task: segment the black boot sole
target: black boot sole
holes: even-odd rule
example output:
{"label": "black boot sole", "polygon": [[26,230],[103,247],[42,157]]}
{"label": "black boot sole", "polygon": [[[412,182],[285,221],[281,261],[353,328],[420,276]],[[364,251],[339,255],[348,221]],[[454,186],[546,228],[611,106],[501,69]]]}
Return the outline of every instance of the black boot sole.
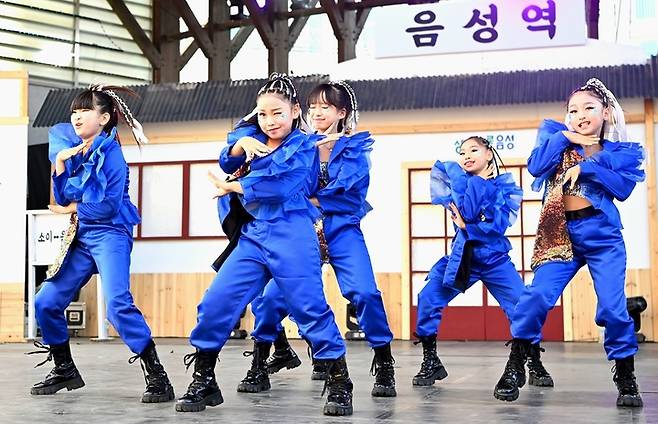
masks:
{"label": "black boot sole", "polygon": [[434,384],[436,380],[441,380],[447,378],[448,374],[445,368],[441,367],[434,373],[430,377],[426,378],[416,377],[413,378],[412,383],[415,386],[430,386]]}
{"label": "black boot sole", "polygon": [[48,386],[36,388],[37,387],[32,387],[30,391],[31,395],[51,395],[56,393],[60,390],[65,388],[69,391],[81,388],[85,386],[85,384],[80,375],[72,379],[64,381],[59,383]]}
{"label": "black boot sole", "polygon": [[640,396],[628,395],[622,395],[617,398],[616,406],[621,407],[643,407],[643,402]]}
{"label": "black boot sole", "polygon": [[173,387],[170,386],[163,394],[143,394],[141,401],[143,403],[161,403],[168,402],[174,400],[175,396],[174,392]]}
{"label": "black boot sole", "polygon": [[194,403],[190,403],[178,401],[175,406],[175,410],[178,412],[199,412],[205,410],[207,406],[216,406],[222,404],[224,400],[221,393],[221,390],[206,397],[199,402]]}
{"label": "black boot sole", "polygon": [[353,409],[352,405],[347,406],[331,403],[326,403],[323,409],[323,414],[331,416],[344,416],[353,414]]}
{"label": "black boot sole", "polygon": [[294,357],[284,363],[278,364],[274,366],[268,366],[268,374],[273,374],[278,372],[282,369],[285,368],[290,370],[300,366],[301,365],[301,361],[298,357]]}
{"label": "black boot sole", "polygon": [[515,401],[518,399],[519,395],[519,390],[517,389],[516,391],[508,394],[504,394],[494,391],[494,397],[499,400],[504,401],[510,402]]}
{"label": "black boot sole", "polygon": [[395,387],[389,387],[377,386],[375,385],[372,390],[371,392],[371,396],[376,397],[396,397],[397,395]]}
{"label": "black boot sole", "polygon": [[271,390],[271,385],[269,380],[256,384],[240,383],[237,388],[237,392],[250,393],[258,393],[264,391]]}
{"label": "black boot sole", "polygon": [[535,377],[531,375],[529,375],[528,380],[528,384],[533,386],[540,387],[554,387],[554,382],[550,376],[548,377]]}

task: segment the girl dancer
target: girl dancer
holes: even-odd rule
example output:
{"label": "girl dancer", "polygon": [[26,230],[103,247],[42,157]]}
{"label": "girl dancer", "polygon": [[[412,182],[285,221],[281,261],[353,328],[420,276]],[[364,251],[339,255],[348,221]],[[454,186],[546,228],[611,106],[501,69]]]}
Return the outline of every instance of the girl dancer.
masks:
{"label": "girl dancer", "polygon": [[[448,376],[447,372],[436,352],[437,328],[440,324],[443,310],[460,292],[464,292],[478,280],[482,281],[499,303],[509,318],[523,287],[523,283],[508,253],[512,246],[504,234],[507,228],[513,224],[517,216],[523,191],[518,187],[509,173],[499,174],[497,157],[490,143],[482,137],[472,136],[463,141],[459,150],[460,163],[436,161],[431,173],[431,188],[432,203],[442,205],[451,211],[451,218],[458,229],[452,243],[451,254],[443,257],[434,265],[427,278],[427,284],[418,295],[418,316],[416,334],[423,346],[423,361],[419,372],[412,380],[414,386],[428,386]],[[537,343],[533,348],[529,365],[534,384],[541,386],[552,386],[553,382],[540,360],[540,347]]]}
{"label": "girl dancer", "polygon": [[158,358],[150,330],[141,313],[135,306],[129,290],[130,282],[129,268],[132,245],[133,226],[141,221],[138,212],[128,196],[129,171],[121,150],[116,127],[120,115],[132,130],[138,143],[146,141],[139,124],[117,92],[135,94],[130,90],[119,87],[95,85],[76,96],[71,105],[71,123],[55,125],[49,132],[49,156],[55,167],[53,186],[56,205],[48,207],[55,213],[76,214],[79,226],[65,258],[56,274],[47,279],[37,294],[35,302],[37,320],[42,330],[45,352],[50,353],[47,360],[54,359],[55,366],[42,382],[35,384],[30,391],[34,395],[53,394],[62,389],[72,390],[82,387],[84,383],[72,359],[64,311],[75,295],[88,281],[93,274],[99,273],[107,304],[108,318],[123,340],[136,355],[130,360],[141,359],[147,385],[141,402],[161,402],[173,400],[174,392],[166,373]]}
{"label": "girl dancer", "polygon": [[536,178],[532,188],[537,191],[545,184],[544,196],[532,261],[534,276],[532,284],[525,288],[511,317],[512,342],[510,355],[504,372],[494,391],[494,397],[511,402],[519,397],[519,390],[525,383],[523,364],[528,345],[538,338],[548,312],[554,305],[565,287],[581,267],[587,264],[593,279],[598,301],[595,322],[606,329],[604,346],[609,360],[615,360],[613,380],[618,388],[617,406],[643,406],[634,375],[634,358],[637,348],[633,322],[628,314],[624,292],[626,257],[620,215],[612,199],[622,201],[628,198],[636,184],[644,179],[644,171],[639,169],[643,159],[643,150],[639,144],[627,142],[623,112],[614,95],[598,79],[590,79],[585,85],[577,89],[569,96],[565,125],[546,119],[539,129],[537,143],[528,161],[528,170]]}
{"label": "girl dancer", "polygon": [[[300,109],[295,88],[287,75],[273,74],[257,95],[257,105],[254,113],[242,120],[228,136],[228,145],[220,155],[220,165],[227,174],[237,172],[234,181],[213,180],[218,189],[220,215],[224,225],[238,207],[243,209],[244,223],[239,226],[239,234],[233,250],[224,258],[217,275],[198,307],[198,321],[190,337],[191,344],[197,349],[195,353],[185,356],[188,367],[195,361],[193,381],[175,406],[177,411],[198,411],[224,402],[215,378],[214,367],[219,353],[244,308],[260,293],[272,277],[291,302],[291,311],[303,334],[311,341],[317,359],[326,363],[329,369],[327,387],[329,394],[324,410],[325,415],[348,415],[352,413],[352,387],[345,359],[345,346],[323,293],[318,245],[313,225],[318,212],[303,193],[304,184],[312,164],[315,145],[320,136],[303,134],[298,128]],[[256,352],[265,359],[269,354],[269,346]]]}
{"label": "girl dancer", "polygon": [[[336,273],[338,284],[343,295],[356,306],[358,321],[375,353],[371,369],[376,379],[371,396],[396,397],[393,363],[390,346],[393,337],[388,325],[381,294],[377,287],[369,255],[360,226],[360,221],[371,208],[365,200],[369,183],[369,155],[373,141],[368,132],[355,133],[358,116],[356,96],[352,88],[346,82],[338,81],[319,85],[310,92],[308,117],[316,132],[333,135],[322,141],[318,146],[307,186],[309,199],[322,214],[322,219],[316,223],[324,262],[330,264]],[[270,389],[268,373],[274,373],[285,367],[293,368],[299,365],[300,361],[288,343],[280,322],[289,314],[289,307],[283,292],[273,281],[266,286],[263,294],[252,302],[252,309],[256,317],[255,328],[252,334],[255,341],[252,367],[247,376],[238,387],[238,391],[255,392]],[[275,352],[267,364],[267,357],[255,353],[262,349],[267,351],[274,341]],[[313,379],[321,379],[324,372],[320,363],[314,362]]]}

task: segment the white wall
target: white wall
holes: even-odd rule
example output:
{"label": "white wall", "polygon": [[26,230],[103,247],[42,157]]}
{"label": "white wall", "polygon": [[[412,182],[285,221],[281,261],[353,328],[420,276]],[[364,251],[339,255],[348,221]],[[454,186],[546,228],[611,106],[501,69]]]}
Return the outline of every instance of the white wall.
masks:
{"label": "white wall", "polygon": [[[416,161],[453,160],[457,158],[454,143],[470,135],[514,137],[514,149],[505,148],[499,152],[503,160],[512,161],[528,157],[535,143],[536,129],[519,130],[429,134],[387,135],[377,136],[372,155],[371,183],[367,199],[375,209],[365,217],[362,225],[373,263],[376,272],[402,272],[402,230],[401,211],[407,206],[402,204],[401,167],[403,162]],[[210,264],[220,252],[225,242],[219,240],[201,241],[139,241],[135,243],[132,272],[208,272]],[[629,199],[619,205],[625,227],[623,231],[628,247],[628,268],[649,268],[649,250],[646,183],[640,183]],[[216,160],[220,151],[225,145],[223,141],[204,143],[159,144],[143,146],[141,150],[134,146],[123,147],[128,162],[149,162],[179,160]],[[642,142],[644,138],[643,124],[633,124],[628,127],[630,138]]]}
{"label": "white wall", "polygon": [[[0,216],[0,233],[2,237],[2,244],[0,248],[0,283],[19,283],[25,281],[25,265],[26,203],[27,171],[27,125],[0,125],[0,139],[3,145],[4,158],[3,163],[0,167],[0,203],[2,210]],[[8,103],[20,101],[17,99],[6,99]]]}

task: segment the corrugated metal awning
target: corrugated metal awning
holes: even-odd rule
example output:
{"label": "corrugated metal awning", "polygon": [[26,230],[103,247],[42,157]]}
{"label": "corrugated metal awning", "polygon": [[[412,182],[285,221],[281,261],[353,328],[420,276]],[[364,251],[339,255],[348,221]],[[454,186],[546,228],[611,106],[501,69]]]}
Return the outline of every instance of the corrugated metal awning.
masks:
{"label": "corrugated metal awning", "polygon": [[[534,71],[524,71],[471,75],[404,78],[400,79],[348,81],[355,89],[360,111],[379,111],[524,104],[565,101],[568,94],[592,77],[600,78],[619,98],[658,98],[658,60],[654,55],[646,64]],[[254,95],[266,80],[213,81],[194,83],[149,85],[133,87],[140,95],[140,99],[131,99],[128,103],[136,117],[143,122],[161,122],[194,121],[220,119],[236,119],[248,113],[254,106]],[[50,126],[68,120],[70,103],[80,89],[63,89],[50,92],[34,123],[36,127]],[[293,78],[303,100],[315,85],[329,80],[327,75]]]}

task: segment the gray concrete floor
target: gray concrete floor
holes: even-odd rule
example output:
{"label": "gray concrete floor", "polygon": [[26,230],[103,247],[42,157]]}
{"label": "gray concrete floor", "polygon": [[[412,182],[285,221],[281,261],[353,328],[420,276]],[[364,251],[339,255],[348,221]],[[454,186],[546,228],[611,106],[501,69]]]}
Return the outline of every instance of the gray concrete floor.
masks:
{"label": "gray concrete floor", "polygon": [[[645,405],[643,409],[624,409],[615,407],[616,391],[611,379],[611,364],[605,361],[602,345],[579,343],[546,343],[545,363],[557,383],[554,389],[545,389],[525,386],[517,402],[505,403],[492,398],[492,390],[505,364],[508,351],[502,342],[440,342],[440,355],[449,372],[448,378],[429,388],[412,388],[411,378],[417,372],[421,358],[421,349],[410,342],[394,342],[398,397],[386,399],[370,397],[372,378],[369,374],[372,353],[363,342],[350,342],[348,346],[348,362],[355,387],[353,416],[342,418],[323,417],[322,410],[324,400],[320,395],[323,383],[310,381],[310,368],[303,342],[293,341],[293,345],[304,362],[301,367],[272,376],[272,390],[261,394],[236,393],[236,387],[248,368],[250,359],[241,355],[251,344],[247,341],[230,341],[222,353],[220,365],[216,368],[225,403],[200,413],[175,413],[173,403],[142,405],[139,398],[144,385],[141,369],[137,363],[129,365],[126,360],[132,355],[120,341],[99,343],[74,338],[73,355],[86,383],[84,388],[51,396],[30,396],[29,387],[47,374],[51,363],[35,369],[41,355],[26,356],[22,353],[32,350],[29,344],[0,344],[0,423],[100,423],[115,424],[168,422],[183,423],[227,422],[232,423],[270,422],[285,423],[362,423],[371,422],[417,424],[432,422],[496,423],[501,422],[570,424],[577,423],[658,423],[658,344],[643,344],[636,360],[637,374]],[[191,381],[190,371],[186,374],[182,361],[183,355],[192,351],[185,340],[157,340],[160,355],[179,396]]]}

